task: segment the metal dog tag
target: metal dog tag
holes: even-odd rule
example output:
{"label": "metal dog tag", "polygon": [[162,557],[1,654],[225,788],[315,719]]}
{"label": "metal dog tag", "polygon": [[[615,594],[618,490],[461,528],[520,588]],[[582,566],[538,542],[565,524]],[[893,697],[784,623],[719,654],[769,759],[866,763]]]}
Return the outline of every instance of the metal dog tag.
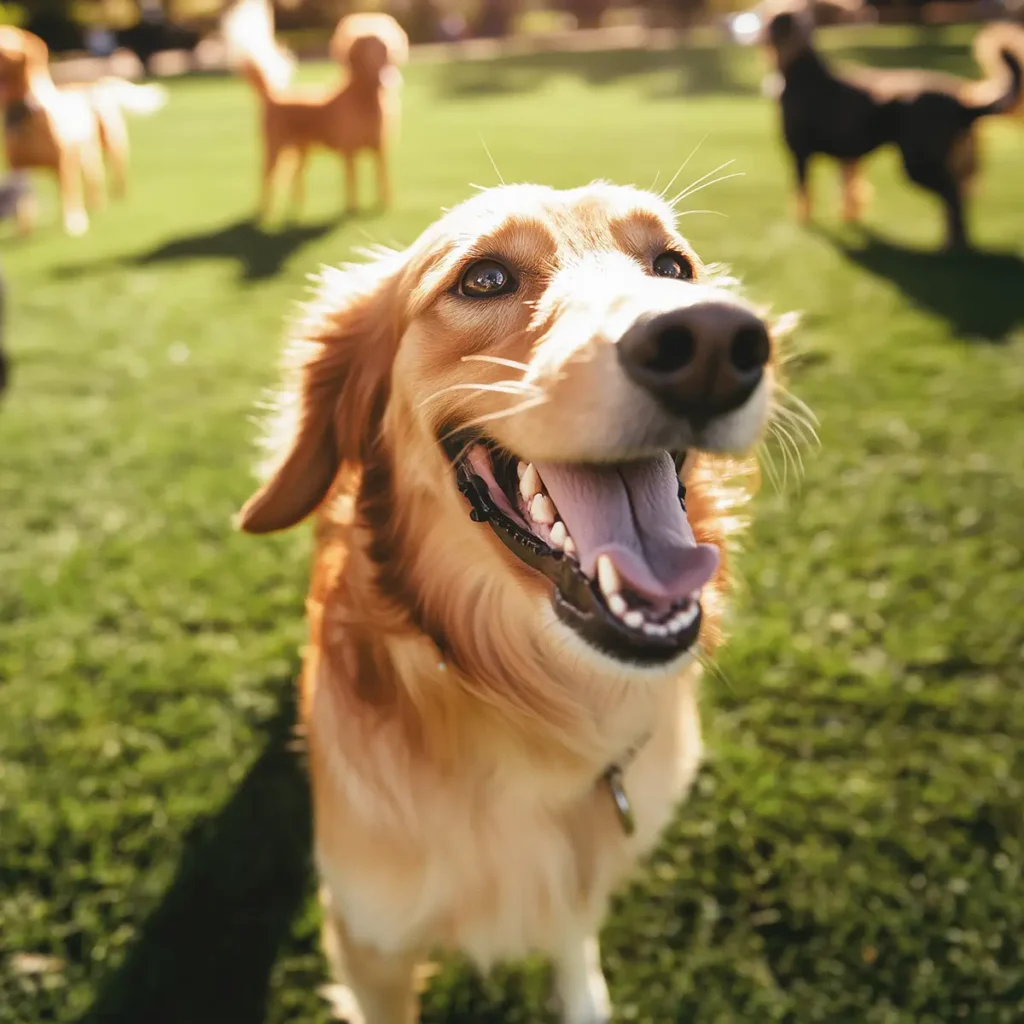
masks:
{"label": "metal dog tag", "polygon": [[623,783],[623,770],[617,766],[613,766],[605,773],[605,780],[615,805],[619,820],[624,832],[628,836],[632,836],[635,831],[635,821],[631,805]]}

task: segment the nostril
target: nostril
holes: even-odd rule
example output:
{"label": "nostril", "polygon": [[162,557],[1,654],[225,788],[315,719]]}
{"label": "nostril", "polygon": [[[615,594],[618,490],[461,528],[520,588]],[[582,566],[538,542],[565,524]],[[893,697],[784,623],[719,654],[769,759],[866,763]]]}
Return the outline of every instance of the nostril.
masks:
{"label": "nostril", "polygon": [[690,328],[680,325],[675,325],[665,328],[654,337],[649,357],[645,362],[645,368],[660,373],[672,373],[685,367],[693,360],[696,353],[696,340]]}
{"label": "nostril", "polygon": [[747,373],[763,367],[768,361],[770,354],[770,345],[767,332],[761,325],[744,327],[737,331],[733,338],[730,349],[730,360],[734,368],[741,373]]}

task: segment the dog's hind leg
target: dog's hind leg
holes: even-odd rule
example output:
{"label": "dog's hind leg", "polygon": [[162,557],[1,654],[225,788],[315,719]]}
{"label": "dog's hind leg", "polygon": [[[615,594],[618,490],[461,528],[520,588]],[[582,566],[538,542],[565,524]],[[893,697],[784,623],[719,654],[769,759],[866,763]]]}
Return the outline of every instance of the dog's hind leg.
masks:
{"label": "dog's hind leg", "polygon": [[57,169],[59,189],[63,216],[64,229],[68,235],[79,236],[87,232],[89,221],[83,201],[82,169],[79,151],[74,147],[68,147],[61,153]]}
{"label": "dog's hind leg", "polygon": [[305,172],[307,157],[307,149],[299,147],[296,152],[292,176],[292,188],[291,203],[293,217],[299,215],[304,204],[305,192]]}
{"label": "dog's hind leg", "polygon": [[358,207],[358,189],[357,170],[355,160],[355,152],[346,150],[342,155],[344,163],[345,181],[345,212],[354,213]]}
{"label": "dog's hind leg", "polygon": [[859,164],[856,160],[845,160],[841,162],[843,194],[842,199],[842,217],[848,223],[855,223],[860,220],[870,197],[870,187],[862,175]]}
{"label": "dog's hind leg", "polygon": [[612,1017],[610,996],[600,963],[600,948],[597,936],[590,935],[566,944],[556,959],[556,980],[559,998],[561,1003],[563,1024],[609,1024]]}
{"label": "dog's hind leg", "polygon": [[379,206],[386,209],[391,206],[391,189],[388,163],[386,151],[382,145],[375,151],[377,178],[377,193]]}
{"label": "dog's hind leg", "polygon": [[98,139],[83,146],[81,157],[82,174],[85,186],[86,205],[90,209],[95,210],[103,205],[105,187],[105,173],[101,148]]}
{"label": "dog's hind leg", "polygon": [[808,173],[809,158],[808,154],[794,154],[794,162],[797,188],[796,207],[798,220],[802,223],[808,223],[811,217],[811,198]]}
{"label": "dog's hind leg", "polygon": [[905,158],[904,165],[909,178],[923,188],[936,194],[942,201],[945,207],[946,225],[945,249],[951,251],[968,249],[969,245],[966,232],[962,189],[956,175],[945,165],[930,161],[924,162],[908,162]]}
{"label": "dog's hind leg", "polygon": [[339,915],[334,912],[328,895],[322,891],[321,898],[324,908],[323,942],[326,955],[338,984],[326,991],[337,1014],[349,1024],[415,1024],[418,1019],[418,995],[416,981],[416,967],[419,957],[415,954],[391,954],[360,944],[352,938]]}
{"label": "dog's hind leg", "polygon": [[115,107],[106,107],[99,112],[98,119],[101,145],[110,169],[111,177],[111,192],[118,200],[125,197],[127,190],[127,177],[129,157],[129,141],[127,129],[122,112]]}
{"label": "dog's hind leg", "polygon": [[270,216],[273,198],[274,179],[281,154],[281,147],[267,139],[264,152],[264,159],[261,182],[261,191],[259,209],[261,217],[266,218]]}

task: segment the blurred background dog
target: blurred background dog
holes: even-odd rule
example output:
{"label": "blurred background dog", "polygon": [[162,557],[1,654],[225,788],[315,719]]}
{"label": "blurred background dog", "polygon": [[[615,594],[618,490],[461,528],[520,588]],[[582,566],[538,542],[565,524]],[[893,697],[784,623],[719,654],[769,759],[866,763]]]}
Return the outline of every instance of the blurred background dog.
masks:
{"label": "blurred background dog", "polygon": [[[859,67],[833,68],[814,46],[813,35],[816,13],[813,4],[803,3],[768,10],[763,34],[782,79],[781,104],[783,136],[794,163],[799,217],[806,222],[812,213],[807,169],[812,155],[823,154],[841,161],[843,184],[843,217],[849,221],[859,220],[867,193],[860,175],[859,161],[886,143],[899,148],[905,172],[912,182],[938,196],[945,206],[947,249],[965,248],[968,243],[963,201],[978,168],[975,124],[986,116],[1011,114],[1021,109],[1024,29],[1011,23],[990,25],[976,38],[975,53],[987,77],[978,82],[932,71]],[[855,13],[860,4],[848,4],[848,12]]]}
{"label": "blurred background dog", "polygon": [[[65,231],[72,236],[84,233],[90,224],[87,210],[100,206],[105,193],[105,164],[111,175],[114,195],[123,195],[127,185],[128,137],[123,112],[146,116],[159,110],[165,103],[165,91],[156,84],[139,85],[111,77],[91,84],[57,87],[50,74],[48,47],[39,37],[12,26],[0,26],[0,104],[4,111],[4,141],[8,165],[14,170],[46,169],[57,176]],[[19,229],[25,234],[32,230],[34,219],[31,206],[18,212]]]}
{"label": "blurred background dog", "polygon": [[273,11],[267,0],[241,0],[223,17],[222,26],[228,49],[259,97],[264,151],[260,211],[265,216],[271,212],[274,178],[282,155],[292,156],[292,208],[297,213],[302,206],[305,164],[311,148],[324,147],[337,153],[345,163],[345,209],[350,212],[359,206],[355,158],[358,152],[369,149],[376,162],[378,202],[386,208],[391,202],[387,141],[399,116],[398,88],[401,80],[396,67],[407,60],[409,39],[391,15],[369,13],[355,14],[341,19],[329,46],[332,57],[347,68],[347,76],[334,88],[291,86],[292,56],[275,42]]}

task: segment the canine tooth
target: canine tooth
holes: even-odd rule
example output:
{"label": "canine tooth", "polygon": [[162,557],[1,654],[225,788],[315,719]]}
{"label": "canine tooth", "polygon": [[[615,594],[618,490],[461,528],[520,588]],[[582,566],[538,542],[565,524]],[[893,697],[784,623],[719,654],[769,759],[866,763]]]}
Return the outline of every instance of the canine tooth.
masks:
{"label": "canine tooth", "polygon": [[527,502],[531,501],[533,497],[541,491],[541,483],[539,474],[532,463],[527,465],[520,479],[520,492],[522,496]]}
{"label": "canine tooth", "polygon": [[555,522],[550,531],[550,542],[552,546],[558,549],[564,549],[568,535],[567,530],[563,522],[559,520]]}
{"label": "canine tooth", "polygon": [[543,494],[536,494],[533,498],[530,505],[530,515],[534,521],[546,525],[550,525],[554,523],[556,518],[556,510],[554,505],[550,498]]}
{"label": "canine tooth", "polygon": [[577,554],[577,549],[574,541],[571,536],[568,536],[564,542],[563,549],[566,554],[575,557]]}
{"label": "canine tooth", "polygon": [[528,465],[522,462],[518,460],[516,470],[517,468],[517,477],[521,480],[525,473]]}
{"label": "canine tooth", "polygon": [[622,618],[626,615],[628,608],[625,600],[620,593],[610,595],[607,599],[607,604],[609,608],[617,617]]}
{"label": "canine tooth", "polygon": [[596,564],[599,586],[603,593],[607,596],[618,593],[621,588],[621,581],[616,567],[608,555],[600,555],[597,560]]}
{"label": "canine tooth", "polygon": [[639,610],[631,610],[623,617],[623,621],[632,628],[636,629],[641,627],[644,623],[644,616]]}

